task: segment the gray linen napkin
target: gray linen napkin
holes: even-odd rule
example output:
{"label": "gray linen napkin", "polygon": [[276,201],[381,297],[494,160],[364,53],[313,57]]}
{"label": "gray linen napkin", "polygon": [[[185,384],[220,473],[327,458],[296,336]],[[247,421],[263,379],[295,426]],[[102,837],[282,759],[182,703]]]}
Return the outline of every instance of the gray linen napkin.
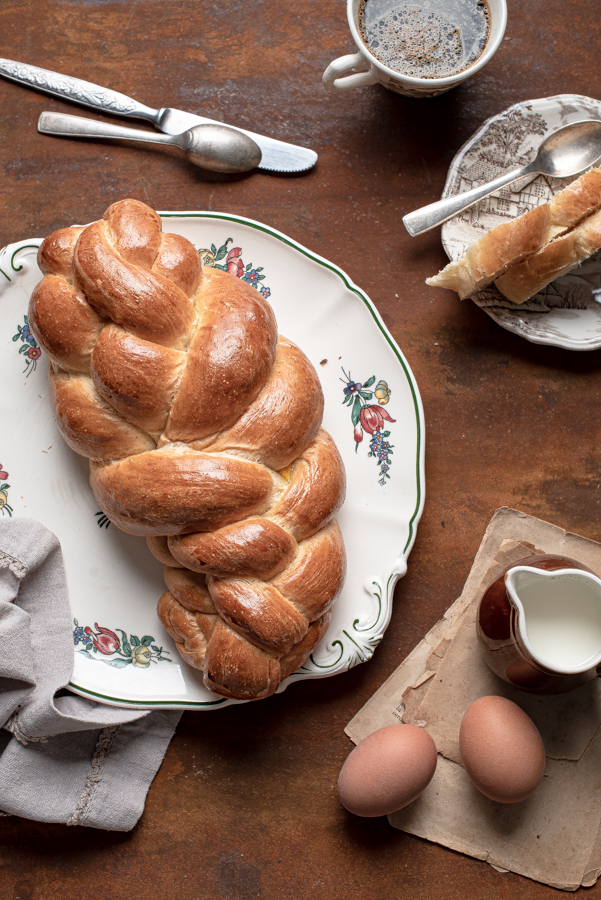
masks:
{"label": "gray linen napkin", "polygon": [[15,518],[0,522],[0,725],[7,733],[0,732],[0,813],[42,821],[123,831],[132,829],[143,812],[146,794],[163,758],[182,712],[161,710],[152,711],[115,708],[70,693],[56,694],[68,684],[73,666],[73,643],[71,617],[61,547],[56,537],[47,528],[30,519]]}

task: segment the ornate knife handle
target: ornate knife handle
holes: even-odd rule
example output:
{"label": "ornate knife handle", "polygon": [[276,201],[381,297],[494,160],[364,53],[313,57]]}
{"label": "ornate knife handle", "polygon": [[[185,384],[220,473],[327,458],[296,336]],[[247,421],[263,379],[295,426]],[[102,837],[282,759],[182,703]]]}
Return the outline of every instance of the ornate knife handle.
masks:
{"label": "ornate knife handle", "polygon": [[125,95],[88,82],[43,69],[7,59],[0,58],[0,75],[19,83],[91,108],[120,115],[140,117],[156,124],[160,110],[152,109]]}

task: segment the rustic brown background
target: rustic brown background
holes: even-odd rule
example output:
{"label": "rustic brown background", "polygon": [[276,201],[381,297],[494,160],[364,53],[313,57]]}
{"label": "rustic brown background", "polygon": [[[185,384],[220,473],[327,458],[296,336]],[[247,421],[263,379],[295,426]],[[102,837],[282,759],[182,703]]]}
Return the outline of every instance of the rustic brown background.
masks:
{"label": "rustic brown background", "polygon": [[[317,168],[303,176],[209,177],[172,155],[141,148],[55,139],[36,134],[38,113],[49,109],[77,113],[73,106],[0,80],[1,245],[95,218],[114,200],[131,195],[164,210],[208,209],[236,213],[264,221],[341,266],[374,300],[415,373],[425,408],[427,501],[406,577],[398,585],[392,622],[372,661],[334,679],[299,683],[270,700],[211,713],[185,713],[150,793],[143,819],[131,835],[45,825],[14,818],[0,819],[0,896],[9,900],[122,900],[145,897],[209,900],[376,898],[542,900],[558,892],[393,830],[384,819],[362,820],[345,813],[336,798],[336,778],[350,747],[342,728],[458,595],[487,523],[497,506],[510,505],[601,540],[599,450],[601,351],[581,354],[533,345],[503,330],[470,302],[460,303],[454,294],[427,288],[423,280],[446,262],[437,231],[411,240],[400,222],[402,214],[439,197],[452,156],[483,120],[519,100],[569,92],[601,97],[598,4],[589,0],[510,0],[507,36],[493,61],[465,85],[435,100],[404,99],[376,86],[336,96],[323,89],[320,76],[331,59],[352,51],[344,0],[3,0],[0,4],[0,55],[108,85],[153,106],[174,105],[312,147],[320,153]],[[586,895],[601,898],[601,884]]]}

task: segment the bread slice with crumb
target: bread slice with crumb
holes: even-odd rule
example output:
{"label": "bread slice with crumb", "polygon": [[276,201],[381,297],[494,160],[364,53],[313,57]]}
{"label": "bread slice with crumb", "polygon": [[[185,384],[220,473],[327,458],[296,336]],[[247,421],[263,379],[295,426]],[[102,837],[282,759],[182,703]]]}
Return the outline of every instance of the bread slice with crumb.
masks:
{"label": "bread slice with crumb", "polygon": [[[539,257],[562,236],[567,234],[601,210],[601,167],[586,173],[552,198],[549,202],[492,229],[470,246],[461,258],[448,264],[438,275],[426,280],[428,285],[453,289],[463,299],[471,296],[494,281],[502,292],[517,304],[527,298],[513,300],[513,295],[521,297],[528,284],[537,284],[544,277],[543,272],[553,272],[545,284],[580,262],[584,257],[580,255],[587,243],[583,231],[578,250],[572,249],[569,240],[562,245],[563,249],[551,250],[530,269],[526,264],[530,258]],[[514,267],[523,267],[514,279],[507,277]],[[506,285],[512,296],[507,295],[502,285]],[[528,297],[542,288],[538,286]],[[565,266],[560,265],[565,258]]]}
{"label": "bread slice with crumb", "polygon": [[597,212],[586,219],[578,226],[562,236],[555,239],[533,255],[508,269],[506,273],[495,281],[496,286],[507,299],[517,304],[524,302],[557,278],[565,274],[601,248],[601,212]]}

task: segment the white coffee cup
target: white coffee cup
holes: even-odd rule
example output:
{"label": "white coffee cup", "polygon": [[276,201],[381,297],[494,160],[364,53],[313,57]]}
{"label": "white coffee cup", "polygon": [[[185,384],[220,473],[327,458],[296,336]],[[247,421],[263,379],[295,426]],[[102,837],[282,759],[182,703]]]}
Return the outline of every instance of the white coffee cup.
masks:
{"label": "white coffee cup", "polygon": [[[358,48],[357,53],[341,57],[332,62],[323,74],[323,82],[326,88],[333,91],[345,91],[354,88],[379,83],[391,91],[404,95],[416,97],[432,97],[442,94],[466,80],[483,67],[492,57],[498,48],[504,36],[507,18],[507,9],[506,0],[487,0],[491,15],[490,35],[483,53],[470,67],[456,74],[441,78],[422,78],[405,75],[388,67],[371,53],[361,38],[358,23],[358,11],[361,0],[347,0],[347,16],[351,34]],[[432,10],[437,9],[433,3]]]}

